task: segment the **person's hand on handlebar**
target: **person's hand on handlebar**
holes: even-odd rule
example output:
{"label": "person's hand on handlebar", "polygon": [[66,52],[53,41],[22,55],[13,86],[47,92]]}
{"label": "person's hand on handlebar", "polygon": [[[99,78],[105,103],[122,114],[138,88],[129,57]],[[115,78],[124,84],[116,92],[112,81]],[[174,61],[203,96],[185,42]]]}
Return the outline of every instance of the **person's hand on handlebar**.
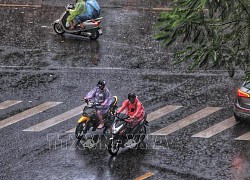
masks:
{"label": "person's hand on handlebar", "polygon": [[133,121],[133,119],[129,118],[124,120],[128,123],[132,123]]}
{"label": "person's hand on handlebar", "polygon": [[86,104],[87,103],[90,101],[85,97],[84,96],[83,100]]}
{"label": "person's hand on handlebar", "polygon": [[131,123],[135,120],[135,117],[131,116],[129,118],[125,120],[126,122]]}

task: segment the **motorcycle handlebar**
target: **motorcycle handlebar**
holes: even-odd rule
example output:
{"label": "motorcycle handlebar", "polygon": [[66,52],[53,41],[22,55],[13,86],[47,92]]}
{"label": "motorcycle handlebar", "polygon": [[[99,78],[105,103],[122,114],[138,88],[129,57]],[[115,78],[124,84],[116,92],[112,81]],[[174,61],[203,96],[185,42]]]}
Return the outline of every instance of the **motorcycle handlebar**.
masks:
{"label": "motorcycle handlebar", "polygon": [[129,123],[133,122],[133,119],[129,118],[128,119],[124,119],[125,122]]}
{"label": "motorcycle handlebar", "polygon": [[120,117],[121,113],[116,113],[115,116],[116,117],[120,120],[124,119],[123,120],[131,118],[127,115],[125,113],[124,115],[123,113],[124,117]]}
{"label": "motorcycle handlebar", "polygon": [[66,11],[73,10],[75,8],[74,5],[75,4],[67,4],[69,5],[65,6]]}
{"label": "motorcycle handlebar", "polygon": [[[101,106],[103,106],[99,103],[94,101],[92,101],[88,99],[82,99],[82,101],[83,101],[88,105],[92,107],[101,108],[103,108]],[[98,107],[96,106],[100,106],[101,107]]]}
{"label": "motorcycle handlebar", "polygon": [[83,99],[85,98],[81,99],[81,101],[83,101],[88,104],[89,100],[87,99]]}

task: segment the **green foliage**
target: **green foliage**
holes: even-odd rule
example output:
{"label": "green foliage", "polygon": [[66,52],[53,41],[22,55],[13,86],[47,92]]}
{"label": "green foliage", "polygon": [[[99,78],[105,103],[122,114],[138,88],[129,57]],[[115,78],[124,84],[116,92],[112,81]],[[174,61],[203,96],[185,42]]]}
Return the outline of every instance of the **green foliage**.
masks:
{"label": "green foliage", "polygon": [[170,46],[176,42],[183,42],[184,48],[181,50],[175,53],[175,63],[177,64],[186,61],[190,62],[190,69],[199,68],[203,68],[208,69],[214,67],[218,67],[227,69],[231,78],[234,74],[235,68],[238,66],[244,69],[247,78],[250,78],[250,5],[249,0],[174,0],[172,12],[162,12],[159,17],[157,24],[157,28],[159,31],[155,36],[156,39],[163,42],[166,46]]}

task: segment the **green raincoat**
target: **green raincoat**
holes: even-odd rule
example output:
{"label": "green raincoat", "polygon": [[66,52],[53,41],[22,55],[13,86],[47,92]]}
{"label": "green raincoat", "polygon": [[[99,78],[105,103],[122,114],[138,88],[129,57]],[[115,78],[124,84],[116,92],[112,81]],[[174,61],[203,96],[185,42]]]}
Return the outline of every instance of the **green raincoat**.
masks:
{"label": "green raincoat", "polygon": [[85,10],[85,2],[82,0],[78,0],[75,6],[75,9],[71,10],[69,10],[70,15],[67,17],[67,22],[69,22],[73,21],[76,16],[84,12]]}

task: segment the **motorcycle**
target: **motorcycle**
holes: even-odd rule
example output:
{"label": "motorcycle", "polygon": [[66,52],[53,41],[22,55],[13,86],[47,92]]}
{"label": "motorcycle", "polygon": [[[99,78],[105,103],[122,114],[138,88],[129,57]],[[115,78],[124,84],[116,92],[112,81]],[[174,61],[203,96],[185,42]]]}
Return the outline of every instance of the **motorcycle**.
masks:
{"label": "motorcycle", "polygon": [[62,14],[60,18],[54,21],[53,25],[54,31],[58,34],[64,34],[65,32],[71,34],[77,35],[85,37],[89,37],[91,40],[95,40],[99,38],[99,35],[102,35],[102,30],[100,26],[99,26],[101,22],[102,17],[85,21],[80,24],[76,25],[75,29],[73,30],[70,29],[70,27],[66,27],[66,22],[67,18],[69,15],[68,9],[74,9],[74,5],[73,4],[69,4],[66,8],[66,11],[63,13]]}
{"label": "motorcycle", "polygon": [[125,114],[117,114],[111,128],[111,132],[112,136],[110,139],[107,147],[110,154],[113,156],[117,155],[118,152],[121,146],[123,148],[127,147],[131,147],[134,145],[138,145],[143,142],[146,136],[147,132],[148,121],[146,119],[146,115],[145,115],[143,120],[139,123],[133,127],[131,127],[131,125],[128,120],[129,120],[129,116]]}
{"label": "motorcycle", "polygon": [[[83,108],[83,112],[82,115],[78,121],[77,128],[76,126],[75,133],[75,137],[80,141],[92,126],[92,131],[95,131],[99,125],[99,120],[96,113],[97,113],[97,110],[101,108],[101,105],[95,102],[91,101],[87,101],[87,105]],[[110,105],[107,113],[103,115],[104,126],[103,133],[105,135],[107,134],[115,118],[114,115],[118,107],[117,104],[118,100],[117,96],[113,96],[113,97],[112,101]]]}

